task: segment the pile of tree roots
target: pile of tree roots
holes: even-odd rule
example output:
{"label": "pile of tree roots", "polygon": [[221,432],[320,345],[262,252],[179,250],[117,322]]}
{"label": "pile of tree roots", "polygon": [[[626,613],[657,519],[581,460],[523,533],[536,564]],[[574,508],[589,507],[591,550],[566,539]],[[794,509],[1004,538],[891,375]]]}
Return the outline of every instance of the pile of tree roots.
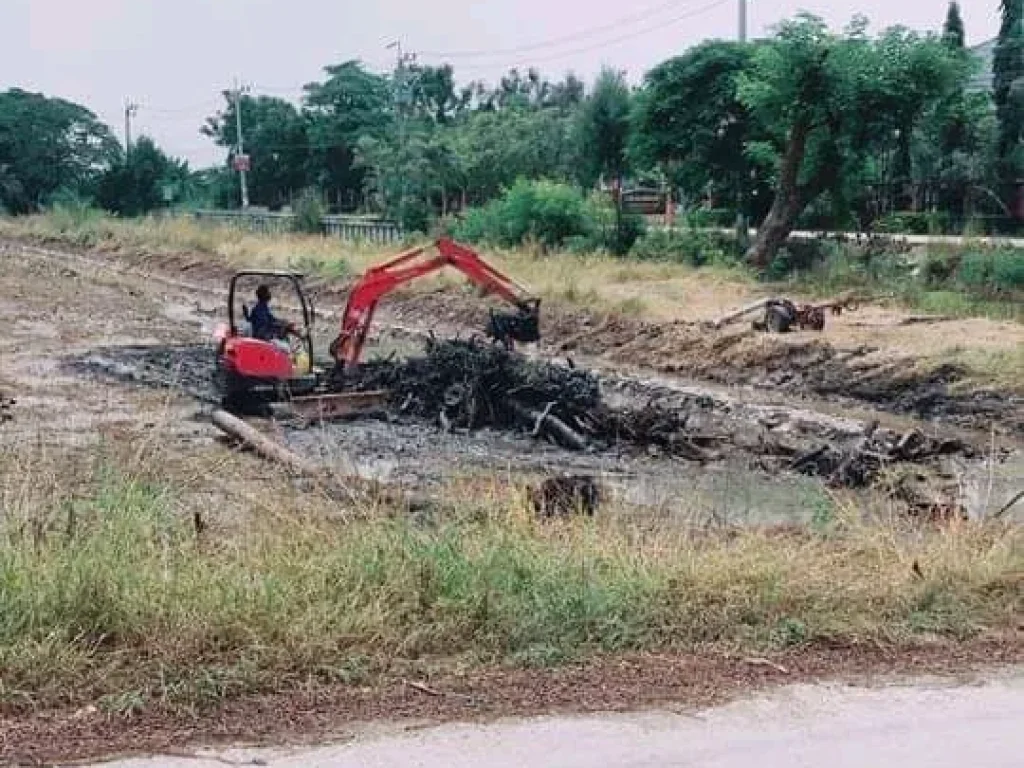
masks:
{"label": "pile of tree roots", "polygon": [[958,441],[933,439],[915,431],[903,435],[871,424],[861,435],[830,428],[827,424],[777,423],[777,413],[759,419],[706,396],[655,393],[612,406],[602,396],[599,379],[594,373],[566,364],[532,360],[491,343],[475,340],[430,340],[423,355],[404,360],[367,363],[344,388],[388,390],[392,407],[401,413],[433,421],[446,430],[500,429],[520,432],[575,450],[630,449],[702,462],[715,461],[729,454],[750,456],[753,464],[770,471],[788,471],[821,477],[836,487],[870,486],[885,469],[901,463],[926,464],[943,456],[969,454],[970,448]]}

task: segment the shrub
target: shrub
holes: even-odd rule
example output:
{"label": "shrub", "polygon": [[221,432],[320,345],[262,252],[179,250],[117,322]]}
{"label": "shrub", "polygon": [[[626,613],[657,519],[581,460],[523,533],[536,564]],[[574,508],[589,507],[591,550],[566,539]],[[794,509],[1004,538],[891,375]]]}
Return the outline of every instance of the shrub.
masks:
{"label": "shrub", "polygon": [[874,230],[881,233],[900,234],[914,234],[918,235],[947,233],[951,230],[951,219],[948,212],[896,212],[888,214],[874,222]]}
{"label": "shrub", "polygon": [[994,255],[992,271],[992,283],[997,290],[1014,291],[1024,291],[1024,251],[1017,249],[998,250]]}
{"label": "shrub", "polygon": [[686,264],[697,267],[712,263],[732,263],[737,255],[735,243],[718,234],[688,229],[678,230],[669,230],[660,229],[649,231],[638,239],[631,252],[632,256],[642,261],[666,261]]}
{"label": "shrub", "polygon": [[605,236],[603,245],[609,251],[618,256],[624,256],[630,253],[639,239],[643,236],[646,230],[644,219],[640,215],[624,213],[618,223],[618,227],[613,227],[609,233]]}
{"label": "shrub", "polygon": [[326,208],[319,193],[313,189],[308,189],[300,193],[293,204],[293,212],[295,216],[293,228],[296,232],[312,234],[321,234],[323,230],[323,218],[326,213]]}
{"label": "shrub", "polygon": [[568,248],[578,252],[607,250],[618,255],[626,255],[644,231],[643,217],[625,214],[617,225],[614,208],[606,197],[598,195],[586,198],[575,187],[548,181],[531,181],[519,180],[500,197],[484,206],[468,210],[461,222],[444,224],[455,237],[473,242],[483,241],[505,246],[518,246],[528,242],[535,242],[550,248]]}
{"label": "shrub", "polygon": [[921,265],[920,277],[926,286],[933,287],[944,285],[955,275],[959,267],[961,259],[951,254],[939,252],[929,252]]}
{"label": "shrub", "polygon": [[502,197],[482,207],[468,211],[461,225],[456,228],[458,237],[472,241],[487,241],[506,246],[517,246],[531,238],[549,247],[560,247],[570,238],[593,236],[594,224],[588,216],[586,201],[579,191],[569,186],[548,181],[531,182],[519,180]]}
{"label": "shrub", "polygon": [[973,251],[963,255],[956,271],[956,282],[962,286],[971,290],[984,293],[1010,292],[1024,290],[1024,251],[1017,249],[997,249],[999,250]]}
{"label": "shrub", "polygon": [[687,225],[694,228],[733,228],[736,223],[737,212],[730,208],[700,208],[689,211],[685,215]]}

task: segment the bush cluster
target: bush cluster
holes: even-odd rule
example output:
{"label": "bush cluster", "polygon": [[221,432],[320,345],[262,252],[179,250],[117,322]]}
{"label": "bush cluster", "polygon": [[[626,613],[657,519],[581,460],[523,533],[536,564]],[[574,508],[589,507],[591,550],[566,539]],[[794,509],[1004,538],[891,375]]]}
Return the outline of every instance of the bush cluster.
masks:
{"label": "bush cluster", "polygon": [[617,217],[612,202],[601,196],[585,197],[576,187],[551,181],[532,182],[521,180],[505,191],[501,197],[481,207],[470,209],[462,219],[451,227],[456,237],[473,242],[486,242],[509,247],[521,245],[527,242],[537,242],[548,248],[566,248],[579,251],[608,251],[617,255],[627,255],[644,230],[642,218],[630,214]]}

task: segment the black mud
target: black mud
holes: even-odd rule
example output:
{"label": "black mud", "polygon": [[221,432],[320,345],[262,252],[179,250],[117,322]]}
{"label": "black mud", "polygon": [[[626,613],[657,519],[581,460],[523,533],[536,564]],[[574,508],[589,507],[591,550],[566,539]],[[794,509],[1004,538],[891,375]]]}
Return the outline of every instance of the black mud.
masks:
{"label": "black mud", "polygon": [[[567,454],[625,459],[668,459],[699,467],[723,466],[747,468],[764,476],[783,474],[815,477],[834,487],[863,488],[911,475],[926,489],[902,494],[910,506],[922,506],[950,496],[955,482],[949,460],[974,460],[977,448],[957,439],[927,435],[917,430],[901,432],[797,408],[749,404],[709,394],[695,394],[629,379],[605,379],[570,365],[530,360],[481,341],[430,341],[424,353],[410,358],[371,363],[337,386],[354,389],[386,388],[390,394],[392,421],[370,437],[388,443],[377,458],[385,462],[387,454],[405,455],[416,434],[435,435],[476,446],[485,457],[495,435],[507,434],[515,440],[497,454],[533,453],[530,446],[551,445],[563,463]],[[214,352],[208,345],[108,348],[66,362],[76,372],[152,387],[175,388],[202,401],[217,402],[213,386]],[[330,431],[319,433],[319,452],[331,452],[321,444]]]}

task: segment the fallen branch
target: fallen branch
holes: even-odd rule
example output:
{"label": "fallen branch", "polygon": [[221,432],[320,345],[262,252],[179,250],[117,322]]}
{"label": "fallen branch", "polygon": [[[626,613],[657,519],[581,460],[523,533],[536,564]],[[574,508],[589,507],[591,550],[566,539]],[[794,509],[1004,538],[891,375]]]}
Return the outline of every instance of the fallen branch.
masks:
{"label": "fallen branch", "polygon": [[406,685],[413,689],[433,697],[443,697],[445,694],[426,685],[415,681],[405,680]]}
{"label": "fallen branch", "polygon": [[757,310],[765,308],[768,304],[776,300],[772,299],[762,299],[733,312],[729,313],[714,321],[710,324],[716,329],[721,327]]}
{"label": "fallen branch", "polygon": [[299,456],[226,411],[218,410],[212,414],[213,423],[220,429],[254,451],[263,458],[285,467],[297,476],[312,480],[319,484],[326,494],[336,500],[347,503],[354,503],[358,497],[357,491],[378,499],[389,505],[409,511],[423,510],[437,505],[436,499],[424,495],[382,488],[376,483],[360,477],[350,477],[345,484],[330,474],[327,467],[307,460]]}
{"label": "fallen branch", "polygon": [[997,512],[994,514],[993,519],[999,519],[1020,501],[1024,498],[1024,489],[1015,495],[1012,499]]}
{"label": "fallen branch", "polygon": [[323,469],[299,456],[261,433],[240,419],[225,411],[217,409],[212,415],[212,421],[221,430],[253,450],[262,457],[286,467],[296,474],[309,477],[323,475]]}
{"label": "fallen branch", "polygon": [[582,451],[588,449],[588,442],[577,432],[571,428],[560,419],[548,412],[542,412],[527,408],[516,401],[510,401],[509,406],[516,415],[527,423],[533,423],[539,426],[546,425],[564,445]]}
{"label": "fallen branch", "polygon": [[743,662],[755,666],[764,666],[769,667],[782,674],[789,674],[789,670],[785,667],[768,659],[762,658],[746,658]]}

